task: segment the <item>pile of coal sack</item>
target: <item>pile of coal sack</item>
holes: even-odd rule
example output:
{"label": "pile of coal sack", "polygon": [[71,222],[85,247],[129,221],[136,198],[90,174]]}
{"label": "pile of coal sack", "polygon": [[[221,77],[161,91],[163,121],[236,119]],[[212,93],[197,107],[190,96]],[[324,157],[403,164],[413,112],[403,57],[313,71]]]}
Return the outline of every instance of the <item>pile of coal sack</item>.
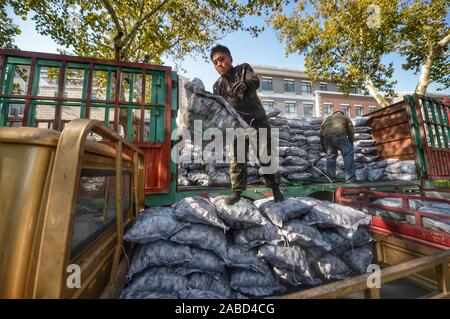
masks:
{"label": "pile of coal sack", "polygon": [[[318,178],[327,178],[323,173],[327,173],[326,155],[320,143],[320,129],[322,122],[322,118],[287,119],[277,110],[273,109],[267,112],[271,127],[278,129],[278,165],[282,183],[311,180]],[[377,155],[377,149],[373,140],[371,128],[367,126],[368,118],[362,117],[352,118],[355,132],[354,155],[356,166],[356,177],[358,181],[363,182],[392,181],[397,180],[410,181],[417,180],[416,166],[413,160],[402,161],[395,159],[380,159]],[[232,154],[228,146],[224,147],[222,158],[218,161],[207,163],[208,157],[203,152],[209,141],[197,146],[188,141],[183,147],[180,163],[178,169],[178,184],[182,186],[230,186],[229,162]],[[255,154],[251,151],[249,156],[248,179],[248,185],[264,183]],[[336,176],[344,176],[344,161],[340,154],[337,158],[337,167]]]}
{"label": "pile of coal sack", "polygon": [[308,197],[289,198],[276,204],[271,197],[253,201],[243,198],[234,205],[226,205],[223,196],[208,198],[195,196],[180,200],[171,207],[155,207],[146,209],[124,236],[124,240],[138,244],[130,263],[127,278],[127,285],[121,294],[121,298],[224,298],[231,299],[268,297],[282,294],[293,287],[308,288],[366,272],[373,259],[371,237],[366,228],[372,217],[352,208]]}

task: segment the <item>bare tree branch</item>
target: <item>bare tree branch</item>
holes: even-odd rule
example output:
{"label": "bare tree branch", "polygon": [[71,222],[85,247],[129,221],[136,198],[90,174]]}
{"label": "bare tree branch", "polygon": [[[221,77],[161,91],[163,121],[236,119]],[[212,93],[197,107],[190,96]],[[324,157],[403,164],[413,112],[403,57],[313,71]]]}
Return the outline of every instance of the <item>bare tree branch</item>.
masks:
{"label": "bare tree branch", "polygon": [[117,16],[116,12],[111,3],[109,0],[101,0],[104,4],[112,19],[116,27],[118,32],[123,32],[123,29]]}
{"label": "bare tree branch", "polygon": [[438,45],[442,48],[446,46],[450,41],[450,33],[446,35],[443,39],[438,42]]}
{"label": "bare tree branch", "polygon": [[129,34],[124,38],[124,42],[125,46],[124,51],[128,51],[128,50],[131,45],[133,38],[138,30],[142,25],[145,21],[161,9],[168,1],[169,0],[163,0],[158,6],[146,14],[137,21],[132,28]]}

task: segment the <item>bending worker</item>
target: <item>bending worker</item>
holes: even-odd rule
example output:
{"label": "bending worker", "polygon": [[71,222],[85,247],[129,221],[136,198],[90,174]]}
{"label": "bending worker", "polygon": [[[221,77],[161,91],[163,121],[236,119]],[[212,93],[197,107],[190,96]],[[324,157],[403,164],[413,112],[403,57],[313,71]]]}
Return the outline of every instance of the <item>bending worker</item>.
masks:
{"label": "bending worker", "polygon": [[354,158],[354,152],[353,148],[354,138],[354,133],[353,124],[349,117],[348,117],[341,111],[336,111],[323,122],[320,131],[320,137],[322,146],[327,154],[327,173],[330,178],[336,178],[336,159],[339,151],[340,151],[344,161],[345,178],[347,183],[352,183],[356,182],[355,173],[356,168]]}
{"label": "bending worker", "polygon": [[[249,125],[257,130],[261,128],[267,128],[267,141],[262,141],[261,146],[267,148],[269,157],[270,155],[271,142],[270,135],[270,126],[264,109],[256,93],[260,85],[259,80],[248,63],[246,63],[232,67],[232,57],[228,48],[222,45],[218,45],[211,49],[210,57],[220,77],[215,83],[213,89],[214,93],[223,97],[241,116]],[[234,142],[234,150],[230,168],[232,188],[233,194],[225,198],[226,204],[233,204],[240,200],[241,192],[247,188],[247,163],[249,142],[246,137],[245,144],[245,152],[244,156],[245,160],[243,163],[238,162],[237,145],[237,141]],[[280,178],[277,171],[272,174],[264,174],[263,177],[267,187],[271,188],[276,202],[281,202],[284,198],[279,188]],[[256,152],[259,159],[260,136],[258,131],[257,138],[258,151]],[[269,166],[271,163],[264,163],[260,160],[260,166]]]}

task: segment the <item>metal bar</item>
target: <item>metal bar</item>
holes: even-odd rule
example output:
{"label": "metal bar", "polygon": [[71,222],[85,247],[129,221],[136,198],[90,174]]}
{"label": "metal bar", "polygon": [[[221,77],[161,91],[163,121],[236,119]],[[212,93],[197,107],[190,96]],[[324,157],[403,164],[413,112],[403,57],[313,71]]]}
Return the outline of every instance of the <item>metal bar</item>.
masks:
{"label": "metal bar", "polygon": [[130,141],[132,140],[133,126],[133,112],[131,108],[127,108],[127,127],[126,138],[129,142]]}
{"label": "metal bar", "polygon": [[121,195],[122,197],[121,189],[122,167],[122,142],[117,140],[115,144],[116,158],[116,182],[115,201],[116,221],[117,241],[115,249],[109,283],[112,285],[116,275],[120,261],[121,251],[122,247],[123,229],[122,208]]}
{"label": "metal bar", "polygon": [[448,142],[448,134],[449,130],[448,123],[444,121],[444,118],[442,114],[445,110],[444,111],[444,107],[439,104],[437,104],[438,118],[439,116],[441,130],[445,148],[447,148],[449,147]]}
{"label": "metal bar", "polygon": [[425,117],[425,122],[423,122],[427,124],[427,129],[426,136],[429,140],[432,147],[434,147],[435,143],[434,142],[434,136],[432,128],[432,125],[429,116],[429,112],[428,101],[424,100],[420,100],[423,108],[423,114]]}
{"label": "metal bar", "polygon": [[409,125],[411,132],[411,139],[414,146],[417,166],[419,167],[419,176],[421,179],[425,177],[427,173],[427,168],[426,170],[427,163],[425,157],[425,149],[426,139],[424,139],[424,128],[420,126],[419,114],[421,118],[422,116],[418,112],[416,107],[418,99],[414,96],[409,95],[404,98],[404,100],[406,103],[405,107],[408,118]]}
{"label": "metal bar", "polygon": [[14,77],[16,66],[15,64],[10,64],[10,67],[7,73],[7,76],[5,86],[5,93],[12,94],[12,90],[13,86]]}
{"label": "metal bar", "polygon": [[[4,89],[6,93],[11,94],[13,85],[15,71],[16,65],[14,64],[10,64],[10,67],[6,75],[5,87]],[[7,126],[8,124],[9,106],[10,102],[3,101],[1,109],[0,118],[0,126]]]}
{"label": "metal bar", "polygon": [[110,107],[109,106],[105,106],[105,110],[104,119],[105,126],[109,127],[109,111]]}
{"label": "metal bar", "polygon": [[144,63],[127,62],[121,61],[111,60],[107,60],[87,57],[83,57],[64,55],[56,54],[42,53],[30,51],[26,51],[6,49],[0,49],[0,55],[5,55],[17,57],[33,58],[64,61],[68,62],[81,63],[92,63],[101,65],[117,67],[126,68],[126,67],[133,68],[137,68],[149,70],[167,71],[172,69],[167,66],[163,66]]}
{"label": "metal bar", "polygon": [[29,117],[30,108],[31,98],[33,91],[33,83],[37,60],[36,58],[32,58],[29,76],[27,84],[27,96],[25,102],[23,119],[22,120],[22,124],[23,126],[27,126]]}
{"label": "metal bar", "polygon": [[135,77],[134,73],[132,73],[130,74],[129,87],[129,102],[133,103],[134,91],[134,85]]}
{"label": "metal bar", "polygon": [[119,111],[119,105],[121,86],[121,68],[119,67],[116,72],[116,76],[115,83],[116,83],[115,88],[114,109],[114,129],[117,133],[118,131]]}
{"label": "metal bar", "polygon": [[424,125],[423,121],[423,117],[421,113],[421,109],[418,95],[414,95],[413,104],[412,108],[416,114],[416,118],[415,118],[417,130],[419,133],[417,137],[421,143],[417,149],[418,154],[418,158],[416,158],[416,162],[418,161],[421,169],[420,174],[421,172],[420,178],[423,182],[427,177],[428,172],[427,167],[428,160],[429,148],[428,144],[426,140],[426,134]]}
{"label": "metal bar", "polygon": [[1,54],[0,55],[0,93],[3,93],[3,84],[4,80],[3,77],[5,73],[6,67],[5,59],[6,61],[5,55]]}
{"label": "metal bar", "polygon": [[151,72],[152,78],[152,93],[151,102],[157,103],[159,102],[158,99],[157,85],[158,79],[159,77],[157,72]]}
{"label": "metal bar", "polygon": [[112,81],[113,79],[113,72],[109,71],[108,70],[107,78],[106,95],[106,100],[111,100]]}
{"label": "metal bar", "polygon": [[[26,99],[27,95],[18,95],[4,94],[0,94],[0,98],[9,98]],[[55,99],[56,98],[45,96],[40,96],[34,95],[29,98],[32,100],[45,100],[54,101]],[[77,102],[82,103],[86,100],[79,98],[73,98],[63,97],[62,99],[63,101],[72,102]],[[126,101],[119,102],[123,105],[130,106],[140,107],[142,103],[138,102],[133,102],[133,103]],[[100,103],[109,104],[113,103],[113,100],[95,100],[95,102],[91,102],[91,104],[95,104],[94,103],[98,104]],[[146,103],[145,106],[150,107],[165,107],[165,105],[163,104],[152,104]]]}
{"label": "metal bar", "polygon": [[441,135],[435,112],[435,110],[436,104],[432,103],[430,104],[427,100],[427,105],[430,106],[432,114],[433,124],[435,132],[436,140],[437,138],[437,143],[440,148],[442,148]]}
{"label": "metal bar", "polygon": [[142,80],[141,87],[142,85],[141,94],[141,113],[139,127],[139,142],[143,142],[144,140],[144,123],[145,111],[145,107],[146,89],[146,74],[144,69],[142,72]]}
{"label": "metal bar", "polygon": [[[89,69],[87,75],[87,79],[86,83],[84,80],[83,91],[83,98],[85,98],[86,99],[86,103],[85,107],[86,109],[85,118],[90,118],[90,111],[92,92],[92,83],[94,66],[91,62],[91,64],[89,64]],[[85,73],[86,75],[86,70]]]}
{"label": "metal bar", "polygon": [[57,103],[55,108],[54,129],[58,131],[61,127],[60,122],[61,124],[62,103],[62,101],[64,90],[65,75],[67,67],[67,62],[63,62],[60,69],[59,68],[58,88],[58,92]]}
{"label": "metal bar", "polygon": [[447,135],[449,142],[450,140],[450,130],[448,114],[447,113],[448,109],[447,105],[444,104],[442,105],[443,109],[443,113],[445,121],[445,122],[447,125]]}

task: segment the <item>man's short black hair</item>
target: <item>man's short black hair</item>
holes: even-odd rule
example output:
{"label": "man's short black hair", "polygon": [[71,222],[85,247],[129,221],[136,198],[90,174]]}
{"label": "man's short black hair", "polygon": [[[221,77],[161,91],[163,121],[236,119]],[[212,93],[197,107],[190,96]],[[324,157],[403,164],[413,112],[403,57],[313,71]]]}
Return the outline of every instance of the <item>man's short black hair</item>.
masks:
{"label": "man's short black hair", "polygon": [[219,45],[214,46],[211,50],[210,57],[211,61],[213,59],[213,55],[218,52],[221,52],[226,54],[230,56],[230,58],[232,58],[230,50],[225,46],[219,44]]}

